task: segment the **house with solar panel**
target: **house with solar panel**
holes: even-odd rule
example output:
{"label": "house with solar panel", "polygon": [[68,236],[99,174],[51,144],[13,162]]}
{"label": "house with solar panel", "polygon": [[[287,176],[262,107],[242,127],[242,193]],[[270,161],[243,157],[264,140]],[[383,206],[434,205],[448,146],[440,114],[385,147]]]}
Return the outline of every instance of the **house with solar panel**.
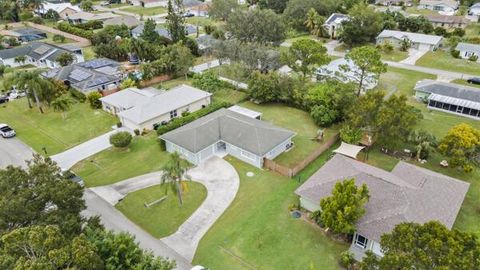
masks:
{"label": "house with solar panel", "polygon": [[101,93],[107,90],[118,88],[124,77],[121,66],[121,64],[113,60],[105,58],[98,59],[95,59],[80,63],[73,64],[68,66],[56,68],[42,73],[42,77],[49,78],[65,82],[64,83],[68,86],[73,88],[85,94],[95,91],[97,91]]}
{"label": "house with solar panel", "polygon": [[415,96],[417,99],[427,103],[427,107],[430,109],[442,111],[478,120],[480,120],[480,92],[478,88],[471,87],[452,83],[448,83],[426,79],[421,81],[417,82],[414,89],[416,93]]}
{"label": "house with solar panel", "polygon": [[[74,63],[79,63],[84,61],[84,58],[81,49],[77,47],[69,45],[63,46],[58,46],[41,42],[33,42],[24,46],[1,50],[0,51],[0,64],[5,66],[16,67],[26,65],[33,65],[40,68],[56,68],[61,66],[57,61],[57,58],[64,53],[68,53],[74,56]],[[18,57],[25,56],[25,61],[18,61]]]}

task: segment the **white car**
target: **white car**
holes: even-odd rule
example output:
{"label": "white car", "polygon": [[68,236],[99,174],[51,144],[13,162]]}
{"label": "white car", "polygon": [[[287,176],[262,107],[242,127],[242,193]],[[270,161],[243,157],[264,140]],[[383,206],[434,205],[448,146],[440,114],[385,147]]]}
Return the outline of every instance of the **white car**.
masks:
{"label": "white car", "polygon": [[0,135],[4,138],[10,138],[15,136],[16,134],[14,130],[7,125],[5,124],[1,124],[0,122]]}
{"label": "white car", "polygon": [[209,269],[200,265],[195,265],[197,266],[194,266],[190,269],[193,270],[207,270]]}
{"label": "white car", "polygon": [[21,92],[16,90],[12,90],[9,94],[8,97],[10,100],[15,99],[26,96],[25,92]]}

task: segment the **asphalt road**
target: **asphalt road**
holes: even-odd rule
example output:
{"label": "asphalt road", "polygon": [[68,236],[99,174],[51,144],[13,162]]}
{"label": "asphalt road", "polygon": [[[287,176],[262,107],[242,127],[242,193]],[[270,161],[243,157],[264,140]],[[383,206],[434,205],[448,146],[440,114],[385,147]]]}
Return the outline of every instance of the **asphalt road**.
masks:
{"label": "asphalt road", "polygon": [[17,138],[11,138],[7,139],[0,137],[0,168],[4,168],[9,165],[26,167],[26,160],[32,159],[33,151],[32,149]]}

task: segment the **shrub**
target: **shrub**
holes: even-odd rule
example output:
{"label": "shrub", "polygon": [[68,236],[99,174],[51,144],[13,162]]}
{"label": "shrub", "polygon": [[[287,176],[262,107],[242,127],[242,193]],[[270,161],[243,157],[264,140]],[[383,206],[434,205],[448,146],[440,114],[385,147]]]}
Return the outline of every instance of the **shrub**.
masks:
{"label": "shrub", "polygon": [[460,58],[460,51],[458,50],[451,50],[450,52],[452,56],[452,57],[456,58]]}
{"label": "shrub", "polygon": [[94,34],[95,33],[91,30],[84,30],[73,26],[66,22],[62,22],[57,25],[57,29],[72,34],[89,39],[90,40],[93,38]]}
{"label": "shrub", "polygon": [[323,227],[323,223],[321,219],[321,211],[317,210],[319,211],[312,212],[309,217],[317,224],[321,227]]}
{"label": "shrub", "polygon": [[352,269],[353,265],[354,265],[355,261],[353,254],[349,251],[347,250],[343,252],[342,252],[340,256],[340,262],[339,262],[341,266],[347,269]]}
{"label": "shrub", "polygon": [[217,103],[213,103],[209,106],[200,110],[190,114],[187,116],[179,118],[176,118],[169,122],[168,124],[160,126],[157,129],[157,134],[160,135],[164,134],[170,131],[187,124],[197,119],[213,112],[222,108],[230,107],[233,104],[226,102],[219,102]]}
{"label": "shrub", "polygon": [[218,90],[224,86],[224,84],[219,78],[217,74],[212,70],[211,70],[206,71],[206,72],[194,75],[192,84],[193,86],[209,92],[212,93],[216,92]]}
{"label": "shrub", "polygon": [[452,33],[453,36],[463,37],[465,34],[465,30],[461,28],[455,28],[453,32]]}
{"label": "shrub", "polygon": [[35,16],[31,19],[31,23],[32,22],[36,24],[43,24],[43,19],[41,17]]}
{"label": "shrub", "polygon": [[132,136],[129,132],[125,131],[120,131],[122,132],[118,132],[111,135],[109,139],[110,143],[115,147],[120,148],[124,148],[128,146],[131,142],[132,138]]}
{"label": "shrub", "polygon": [[204,28],[205,33],[209,35],[213,33],[216,29],[217,28],[213,25],[205,25]]}
{"label": "shrub", "polygon": [[116,126],[119,128],[121,128],[123,126],[122,122],[117,122]]}
{"label": "shrub", "polygon": [[162,151],[166,151],[166,145],[165,141],[159,138],[158,140],[161,152]]}
{"label": "shrub", "polygon": [[469,61],[473,61],[474,62],[478,60],[478,56],[476,55],[471,55],[468,59]]}
{"label": "shrub", "polygon": [[71,96],[77,100],[82,103],[86,101],[86,95],[81,92],[73,88],[70,88],[70,92]]}
{"label": "shrub", "polygon": [[52,38],[53,41],[58,43],[62,43],[65,42],[65,38],[66,39],[63,35],[57,34],[55,34]]}
{"label": "shrub", "polygon": [[140,135],[140,130],[138,129],[134,129],[134,133],[137,137],[138,136]]}
{"label": "shrub", "polygon": [[94,92],[96,91],[89,93],[87,96],[87,100],[89,101],[90,107],[94,109],[98,109],[101,108],[102,105],[100,100],[99,99],[103,96],[98,92]]}

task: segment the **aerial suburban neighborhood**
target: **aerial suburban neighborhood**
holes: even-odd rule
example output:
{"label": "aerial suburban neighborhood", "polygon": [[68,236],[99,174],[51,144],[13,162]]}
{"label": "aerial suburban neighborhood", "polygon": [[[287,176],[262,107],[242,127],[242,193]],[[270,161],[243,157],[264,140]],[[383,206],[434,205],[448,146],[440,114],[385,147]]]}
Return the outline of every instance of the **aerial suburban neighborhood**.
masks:
{"label": "aerial suburban neighborhood", "polygon": [[370,270],[413,269],[480,270],[480,3],[475,0],[379,0],[373,1],[275,0],[0,0],[0,269],[54,270],[58,269],[211,270],[269,269]]}

